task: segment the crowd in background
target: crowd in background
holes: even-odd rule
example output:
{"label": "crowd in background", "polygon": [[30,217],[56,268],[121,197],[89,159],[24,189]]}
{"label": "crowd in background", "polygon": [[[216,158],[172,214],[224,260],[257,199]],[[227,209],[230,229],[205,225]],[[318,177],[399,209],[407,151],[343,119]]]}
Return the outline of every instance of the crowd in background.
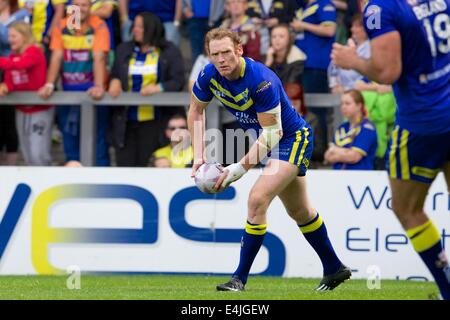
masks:
{"label": "crowd in background", "polygon": [[[394,121],[395,103],[391,87],[374,83],[352,70],[342,70],[329,62],[333,42],[357,46],[359,56],[370,58],[370,45],[362,23],[362,0],[48,0],[0,0],[0,97],[14,91],[36,91],[41,98],[48,99],[56,91],[85,91],[94,99],[100,99],[108,92],[114,99],[124,92],[134,92],[147,96],[162,92],[190,91],[201,69],[209,62],[203,47],[203,37],[213,27],[229,28],[239,33],[246,56],[265,64],[279,76],[294,107],[312,126],[315,138],[311,168],[331,166],[336,169],[383,169],[388,138]],[[161,167],[183,167],[192,160],[191,146],[177,143],[186,140],[187,129],[185,108],[141,105],[117,107],[96,106],[96,166]],[[80,106],[17,106],[0,106],[0,152],[4,153],[0,162],[4,165],[17,165],[19,149],[25,165],[55,165],[51,148],[60,133],[64,156],[63,164],[72,164],[80,162]],[[304,93],[332,93],[341,95],[341,109],[346,122],[331,133],[332,113],[329,109],[305,105]],[[222,114],[220,127],[222,131],[239,127],[233,116]],[[190,52],[180,50],[183,40],[189,44]]]}

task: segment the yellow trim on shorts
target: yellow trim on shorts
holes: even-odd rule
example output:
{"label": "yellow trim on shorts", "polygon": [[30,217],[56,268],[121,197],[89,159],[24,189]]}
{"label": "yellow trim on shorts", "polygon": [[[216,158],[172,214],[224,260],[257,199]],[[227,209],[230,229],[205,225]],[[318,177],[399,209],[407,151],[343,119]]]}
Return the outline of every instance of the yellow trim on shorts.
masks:
{"label": "yellow trim on shorts", "polygon": [[392,133],[392,138],[391,136],[392,142],[389,157],[390,168],[389,169],[391,178],[396,179],[397,177],[397,171],[396,156],[397,142],[398,138],[399,126],[396,126]]}
{"label": "yellow trim on shorts", "polygon": [[412,166],[412,173],[415,175],[423,177],[429,179],[433,179],[436,177],[440,170],[439,168],[437,169],[431,169],[423,167],[418,166],[414,166],[413,168]]}
{"label": "yellow trim on shorts", "polygon": [[405,180],[409,180],[410,178],[409,168],[408,153],[407,146],[409,134],[408,130],[404,129],[403,129],[401,134],[400,143],[399,150],[400,148],[400,159],[401,171],[402,179]]}
{"label": "yellow trim on shorts", "polygon": [[297,162],[297,166],[300,166],[301,164],[302,158],[303,160],[304,153],[309,141],[308,140],[309,133],[307,128],[305,126],[303,129],[305,136],[305,140],[302,147],[300,155]]}
{"label": "yellow trim on shorts", "polygon": [[302,134],[300,130],[296,132],[296,139],[293,145],[293,147],[291,151],[289,159],[289,163],[290,163],[294,164],[295,158],[299,145],[299,144],[301,140]]}

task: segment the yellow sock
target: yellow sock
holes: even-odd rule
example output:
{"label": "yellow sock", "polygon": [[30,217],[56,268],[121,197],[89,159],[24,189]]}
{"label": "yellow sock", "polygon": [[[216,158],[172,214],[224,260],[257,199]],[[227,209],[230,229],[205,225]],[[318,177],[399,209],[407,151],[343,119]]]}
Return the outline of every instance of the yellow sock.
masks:
{"label": "yellow sock", "polygon": [[437,229],[431,220],[428,220],[427,222],[417,227],[407,230],[407,234],[415,250],[420,253],[430,248],[440,241],[440,235]]}

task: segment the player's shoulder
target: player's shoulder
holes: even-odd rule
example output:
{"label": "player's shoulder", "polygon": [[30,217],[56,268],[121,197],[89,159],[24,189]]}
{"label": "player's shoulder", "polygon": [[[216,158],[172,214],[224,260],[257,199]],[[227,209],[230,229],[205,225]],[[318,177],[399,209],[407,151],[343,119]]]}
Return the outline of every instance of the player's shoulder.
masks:
{"label": "player's shoulder", "polygon": [[203,67],[198,76],[199,79],[210,79],[217,75],[218,73],[215,67],[212,63],[208,63]]}
{"label": "player's shoulder", "polygon": [[271,80],[274,78],[278,79],[278,78],[274,72],[269,68],[262,63],[254,60],[250,58],[245,58],[244,60],[246,64],[245,67],[246,68],[245,73],[247,74],[248,72],[248,81],[255,85],[259,83],[260,80]]}
{"label": "player's shoulder", "polygon": [[[388,12],[396,12],[395,8],[397,8],[399,4],[397,0],[365,0],[363,4],[363,8],[364,16],[366,17],[370,15],[381,14],[381,11]],[[407,0],[410,1],[417,1],[415,0]]]}
{"label": "player's shoulder", "polygon": [[279,85],[279,79],[273,71],[269,68],[260,62],[255,61],[249,58],[246,58],[247,65],[245,66],[249,69],[245,72],[249,72],[249,75],[246,77],[249,88],[252,88],[252,91],[256,94],[258,94],[275,87]]}

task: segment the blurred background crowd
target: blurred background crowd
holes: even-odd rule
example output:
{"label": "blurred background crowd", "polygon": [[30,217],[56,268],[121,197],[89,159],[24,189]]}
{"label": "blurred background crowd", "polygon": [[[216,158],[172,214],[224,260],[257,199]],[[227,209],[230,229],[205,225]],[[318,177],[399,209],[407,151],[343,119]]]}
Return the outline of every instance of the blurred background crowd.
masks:
{"label": "blurred background crowd", "polygon": [[[43,98],[48,98],[56,91],[82,91],[99,100],[106,92],[116,98],[123,92],[134,92],[147,96],[162,92],[190,91],[200,71],[209,62],[203,47],[203,37],[213,27],[229,28],[239,33],[244,49],[244,55],[265,64],[279,76],[296,110],[312,125],[315,137],[311,168],[357,169],[368,170],[384,168],[384,157],[395,114],[395,102],[391,87],[375,83],[352,70],[342,70],[329,62],[333,42],[356,46],[360,56],[370,58],[370,44],[364,29],[361,13],[364,0],[0,0],[0,97],[14,91],[35,91]],[[187,134],[186,107],[158,107],[150,105],[128,106],[118,107],[96,106],[96,166],[158,167],[177,168],[188,166],[193,155],[189,142],[182,144]],[[0,107],[0,165],[55,165],[80,166],[80,106],[21,105]],[[338,129],[332,126],[333,110],[305,104],[304,95],[309,93],[328,93],[341,95],[341,111],[345,121]],[[221,113],[220,130],[235,129],[239,126],[232,116]]]}

